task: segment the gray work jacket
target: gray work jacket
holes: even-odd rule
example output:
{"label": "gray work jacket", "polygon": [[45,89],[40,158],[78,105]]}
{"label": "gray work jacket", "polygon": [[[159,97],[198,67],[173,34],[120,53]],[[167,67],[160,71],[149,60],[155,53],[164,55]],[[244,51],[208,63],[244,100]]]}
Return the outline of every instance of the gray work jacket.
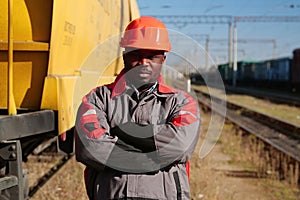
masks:
{"label": "gray work jacket", "polygon": [[[75,141],[76,159],[86,165],[85,178],[87,193],[90,199],[166,199],[170,200],[177,199],[190,199],[190,194],[187,164],[195,148],[199,136],[200,116],[197,102],[183,91],[176,90],[165,85],[160,80],[155,89],[151,91],[141,99],[135,94],[134,89],[127,84],[122,72],[112,84],[97,87],[84,97],[78,111],[76,122]],[[111,134],[118,126],[129,122],[138,126],[120,132],[126,136],[117,135],[122,128],[117,129],[116,134]],[[126,141],[126,137],[137,139],[136,143],[131,144],[130,139]],[[149,144],[151,148],[146,150],[142,149]],[[130,137],[131,131],[136,133]],[[125,138],[125,142],[120,139]]]}

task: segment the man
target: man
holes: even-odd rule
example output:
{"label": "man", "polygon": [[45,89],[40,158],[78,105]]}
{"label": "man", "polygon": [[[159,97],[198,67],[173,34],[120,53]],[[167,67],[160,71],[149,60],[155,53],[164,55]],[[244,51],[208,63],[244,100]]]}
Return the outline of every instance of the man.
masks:
{"label": "man", "polygon": [[86,165],[85,178],[87,193],[90,199],[171,199],[190,199],[190,192],[188,179],[189,167],[188,162],[195,148],[199,134],[200,118],[197,102],[185,93],[171,88],[163,83],[160,73],[163,64],[166,58],[165,52],[169,52],[171,48],[166,27],[163,23],[152,17],[141,17],[129,23],[119,45],[125,48],[123,55],[124,68],[113,83],[98,87],[85,96],[79,109],[76,122],[76,159]]}

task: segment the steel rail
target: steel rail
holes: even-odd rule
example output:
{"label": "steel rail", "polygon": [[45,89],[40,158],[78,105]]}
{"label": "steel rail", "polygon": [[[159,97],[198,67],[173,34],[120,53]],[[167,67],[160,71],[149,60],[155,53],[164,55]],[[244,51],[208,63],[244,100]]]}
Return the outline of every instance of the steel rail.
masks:
{"label": "steel rail", "polygon": [[[227,102],[227,107],[229,108],[226,112],[226,118],[230,121],[237,125],[244,130],[254,135],[263,141],[280,151],[294,159],[298,162],[300,162],[300,127],[285,121],[265,114],[254,111],[249,108],[244,107],[231,103]],[[210,101],[222,101],[216,97],[208,96],[208,94],[204,94],[198,90],[194,90],[197,92],[198,100],[202,105],[209,107],[211,109],[210,105]],[[218,112],[218,106],[214,106],[214,111]],[[287,130],[281,129],[286,126]]]}

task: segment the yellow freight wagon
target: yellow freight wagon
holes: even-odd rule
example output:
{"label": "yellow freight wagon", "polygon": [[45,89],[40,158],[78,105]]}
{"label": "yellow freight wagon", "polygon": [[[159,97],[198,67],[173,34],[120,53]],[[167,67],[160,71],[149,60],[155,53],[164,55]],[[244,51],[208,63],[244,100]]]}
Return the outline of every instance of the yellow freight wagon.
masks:
{"label": "yellow freight wagon", "polygon": [[[76,111],[83,95],[98,84],[111,82],[124,65],[121,59],[121,51],[117,43],[121,33],[129,21],[139,16],[138,6],[135,0],[86,0],[82,1],[66,0],[61,1],[55,0],[42,1],[38,0],[0,0],[0,115],[0,140],[1,144],[0,151],[13,147],[16,161],[18,165],[30,152],[44,140],[59,135],[65,140],[59,142],[59,148],[68,153],[73,151],[73,136],[71,131],[74,126]],[[12,186],[10,185],[8,190],[13,199],[23,199],[24,195],[21,189],[22,177],[20,170],[8,172],[14,175],[16,179],[11,179]],[[3,160],[2,166],[11,160]],[[0,188],[2,191],[9,187]]]}

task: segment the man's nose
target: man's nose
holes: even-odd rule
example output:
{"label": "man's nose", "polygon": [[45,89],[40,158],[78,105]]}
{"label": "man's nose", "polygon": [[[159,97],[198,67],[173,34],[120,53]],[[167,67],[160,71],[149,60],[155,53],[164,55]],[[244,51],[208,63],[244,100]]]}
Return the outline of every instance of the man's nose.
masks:
{"label": "man's nose", "polygon": [[142,65],[149,65],[150,59],[145,57],[143,57],[141,56],[139,60],[139,64]]}

